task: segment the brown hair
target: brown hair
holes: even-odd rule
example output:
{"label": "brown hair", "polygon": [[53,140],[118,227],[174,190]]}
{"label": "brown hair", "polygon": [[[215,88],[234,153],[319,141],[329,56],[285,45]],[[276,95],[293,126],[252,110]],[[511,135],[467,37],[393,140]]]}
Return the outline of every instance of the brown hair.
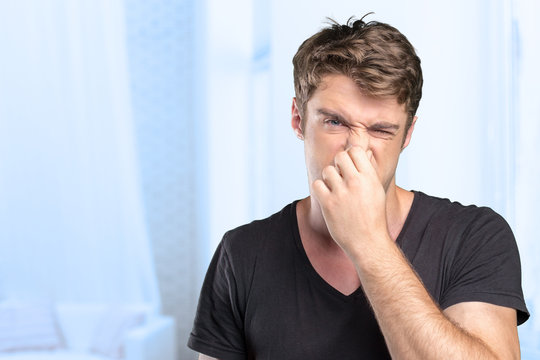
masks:
{"label": "brown hair", "polygon": [[323,29],[303,42],[293,59],[294,73],[294,83],[297,103],[302,120],[302,130],[305,125],[304,117],[306,104],[319,85],[324,75],[333,74],[342,74],[351,78],[363,92],[370,96],[379,97],[396,97],[398,104],[405,104],[406,111],[408,116],[405,129],[405,135],[411,125],[422,95],[422,87],[423,81],[420,60],[411,44],[406,37],[395,28],[390,25],[373,21],[366,23],[362,20],[365,16],[359,20],[350,19],[342,26],[330,18],[332,25]]}

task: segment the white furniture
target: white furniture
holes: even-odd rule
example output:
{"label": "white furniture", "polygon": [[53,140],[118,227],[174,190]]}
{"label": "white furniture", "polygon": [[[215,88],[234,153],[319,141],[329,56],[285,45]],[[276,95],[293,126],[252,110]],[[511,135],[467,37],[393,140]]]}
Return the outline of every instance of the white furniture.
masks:
{"label": "white furniture", "polygon": [[[149,307],[139,305],[123,306],[114,306],[99,304],[57,304],[53,312],[61,345],[54,349],[24,349],[4,352],[0,352],[0,360],[106,360],[118,358],[129,360],[175,360],[175,332],[174,320],[170,317],[155,314]],[[35,331],[36,334],[45,332]]]}

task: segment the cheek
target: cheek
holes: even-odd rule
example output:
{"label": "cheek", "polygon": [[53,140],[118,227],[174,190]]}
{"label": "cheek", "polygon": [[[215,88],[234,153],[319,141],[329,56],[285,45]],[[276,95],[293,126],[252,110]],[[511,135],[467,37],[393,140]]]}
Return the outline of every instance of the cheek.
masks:
{"label": "cheek", "polygon": [[317,154],[317,157],[322,158],[328,158],[333,160],[335,156],[339,151],[344,151],[346,144],[346,137],[335,134],[322,134],[313,138],[309,145],[310,149],[313,154]]}
{"label": "cheek", "polygon": [[374,158],[378,168],[378,172],[379,176],[384,176],[389,172],[393,173],[397,164],[400,152],[400,148],[395,146],[383,146],[388,144],[381,144],[372,142],[370,148],[373,153]]}
{"label": "cheek", "polygon": [[305,141],[305,155],[306,165],[308,169],[309,176],[311,181],[319,177],[320,179],[323,168],[329,165],[334,165],[334,159],[337,153],[343,150],[343,145],[336,138],[338,137],[322,136],[319,135],[317,139],[313,138],[307,139]]}

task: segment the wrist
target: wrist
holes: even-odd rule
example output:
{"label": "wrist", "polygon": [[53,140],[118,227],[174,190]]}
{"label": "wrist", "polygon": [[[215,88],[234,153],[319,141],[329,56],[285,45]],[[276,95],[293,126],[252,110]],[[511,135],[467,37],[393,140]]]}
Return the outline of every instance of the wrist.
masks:
{"label": "wrist", "polygon": [[361,241],[356,241],[349,251],[346,251],[359,269],[375,269],[389,259],[388,258],[393,252],[393,250],[397,250],[395,243],[390,236],[387,231],[378,232],[372,233],[367,236]]}

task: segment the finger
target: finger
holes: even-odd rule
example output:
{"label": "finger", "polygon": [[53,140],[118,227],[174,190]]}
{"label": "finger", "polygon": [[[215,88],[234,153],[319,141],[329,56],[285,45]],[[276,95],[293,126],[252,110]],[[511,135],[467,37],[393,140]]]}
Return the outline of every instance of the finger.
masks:
{"label": "finger", "polygon": [[354,163],[350,156],[350,154],[346,151],[342,151],[335,156],[334,163],[342,177],[345,178],[353,176],[358,173]]}
{"label": "finger", "polygon": [[324,182],[328,187],[331,190],[335,189],[342,181],[342,179],[338,172],[338,171],[335,166],[328,166],[323,169],[322,174],[322,178]]}
{"label": "finger", "polygon": [[316,179],[312,184],[313,195],[314,195],[316,199],[320,202],[330,194],[330,190],[324,182],[324,181],[320,179]]}
{"label": "finger", "polygon": [[374,169],[377,169],[377,164],[374,156],[372,151],[370,150],[369,149],[366,153],[369,160]]}
{"label": "finger", "polygon": [[366,129],[355,129],[348,139],[349,147],[349,148],[352,147],[357,146],[365,150],[367,150],[369,146],[369,137],[366,133]]}
{"label": "finger", "polygon": [[350,148],[348,152],[358,172],[362,172],[366,173],[375,172],[375,169],[372,163],[368,157],[368,152],[359,147],[355,146]]}

